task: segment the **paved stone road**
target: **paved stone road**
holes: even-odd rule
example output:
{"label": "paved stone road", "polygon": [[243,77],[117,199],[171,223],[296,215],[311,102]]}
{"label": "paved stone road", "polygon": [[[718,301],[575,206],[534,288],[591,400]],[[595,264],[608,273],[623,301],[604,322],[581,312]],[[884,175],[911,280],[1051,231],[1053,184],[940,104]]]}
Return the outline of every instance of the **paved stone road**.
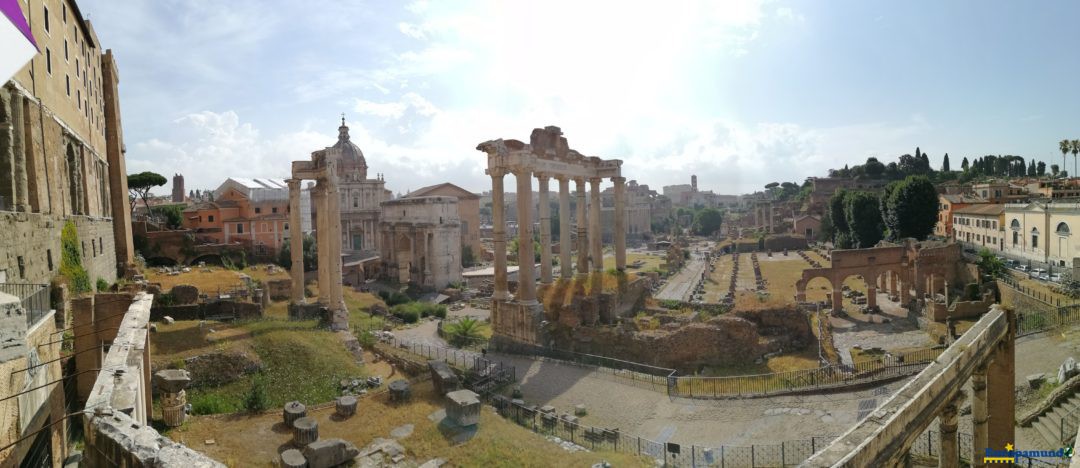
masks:
{"label": "paved stone road", "polygon": [[692,292],[699,281],[707,263],[705,259],[695,252],[692,252],[690,260],[687,263],[681,270],[668,280],[659,292],[654,296],[660,300],[667,300],[690,301]]}

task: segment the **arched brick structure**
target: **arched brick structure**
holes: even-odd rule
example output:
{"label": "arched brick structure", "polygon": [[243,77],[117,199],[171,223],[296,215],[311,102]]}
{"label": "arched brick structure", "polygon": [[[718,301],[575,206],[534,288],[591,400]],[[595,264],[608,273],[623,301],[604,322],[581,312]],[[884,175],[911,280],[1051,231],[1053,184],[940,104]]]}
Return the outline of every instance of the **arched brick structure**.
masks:
{"label": "arched brick structure", "polygon": [[837,250],[832,251],[832,266],[827,268],[813,268],[804,270],[801,278],[796,283],[796,300],[805,301],[806,284],[813,278],[825,278],[833,285],[832,300],[835,311],[842,305],[841,285],[846,278],[855,275],[861,276],[867,284],[867,306],[876,306],[876,293],[879,287],[885,288],[891,294],[897,294],[901,304],[909,304],[911,289],[915,290],[916,298],[921,299],[926,295],[947,289],[947,285],[956,277],[958,262],[960,258],[960,245],[955,243],[934,245],[921,243],[907,238],[902,244],[882,243],[874,248]]}

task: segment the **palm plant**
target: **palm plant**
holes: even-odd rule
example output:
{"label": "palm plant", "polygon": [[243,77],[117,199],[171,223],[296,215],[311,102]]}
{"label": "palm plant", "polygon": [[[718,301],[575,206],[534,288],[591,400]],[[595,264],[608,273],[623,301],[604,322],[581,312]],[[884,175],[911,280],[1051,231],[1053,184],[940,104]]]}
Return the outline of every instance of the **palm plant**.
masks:
{"label": "palm plant", "polygon": [[1070,144],[1071,148],[1071,152],[1074,157],[1074,171],[1073,173],[1075,178],[1077,171],[1077,156],[1080,151],[1080,139],[1073,139]]}
{"label": "palm plant", "polygon": [[1065,159],[1067,154],[1071,151],[1072,145],[1071,141],[1067,139],[1059,141],[1059,150],[1062,152],[1063,158],[1062,170],[1065,166]]}
{"label": "palm plant", "polygon": [[475,343],[483,339],[482,329],[483,323],[476,319],[469,317],[465,317],[446,326],[445,330],[448,335],[450,343],[455,346],[460,347]]}

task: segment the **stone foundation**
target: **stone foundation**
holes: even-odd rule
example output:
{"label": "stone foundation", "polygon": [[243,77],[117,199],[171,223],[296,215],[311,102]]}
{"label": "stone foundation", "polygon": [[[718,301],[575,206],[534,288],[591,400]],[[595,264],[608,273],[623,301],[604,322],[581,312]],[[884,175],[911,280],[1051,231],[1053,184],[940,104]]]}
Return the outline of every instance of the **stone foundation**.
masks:
{"label": "stone foundation", "polygon": [[493,338],[536,345],[544,344],[546,334],[541,326],[544,319],[543,306],[539,304],[528,305],[515,302],[493,300],[491,304],[491,322],[494,333]]}

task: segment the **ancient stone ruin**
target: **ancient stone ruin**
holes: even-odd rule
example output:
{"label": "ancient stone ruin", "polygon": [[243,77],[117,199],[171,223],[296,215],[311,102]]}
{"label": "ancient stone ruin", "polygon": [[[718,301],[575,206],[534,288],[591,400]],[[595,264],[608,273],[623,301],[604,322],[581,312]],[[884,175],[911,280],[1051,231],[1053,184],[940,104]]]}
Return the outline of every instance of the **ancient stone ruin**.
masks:
{"label": "ancient stone ruin", "polygon": [[161,370],[154,374],[153,383],[162,394],[161,403],[163,418],[166,425],[170,427],[178,427],[182,425],[186,417],[186,407],[187,403],[185,389],[191,381],[191,377],[186,370],[176,369]]}

